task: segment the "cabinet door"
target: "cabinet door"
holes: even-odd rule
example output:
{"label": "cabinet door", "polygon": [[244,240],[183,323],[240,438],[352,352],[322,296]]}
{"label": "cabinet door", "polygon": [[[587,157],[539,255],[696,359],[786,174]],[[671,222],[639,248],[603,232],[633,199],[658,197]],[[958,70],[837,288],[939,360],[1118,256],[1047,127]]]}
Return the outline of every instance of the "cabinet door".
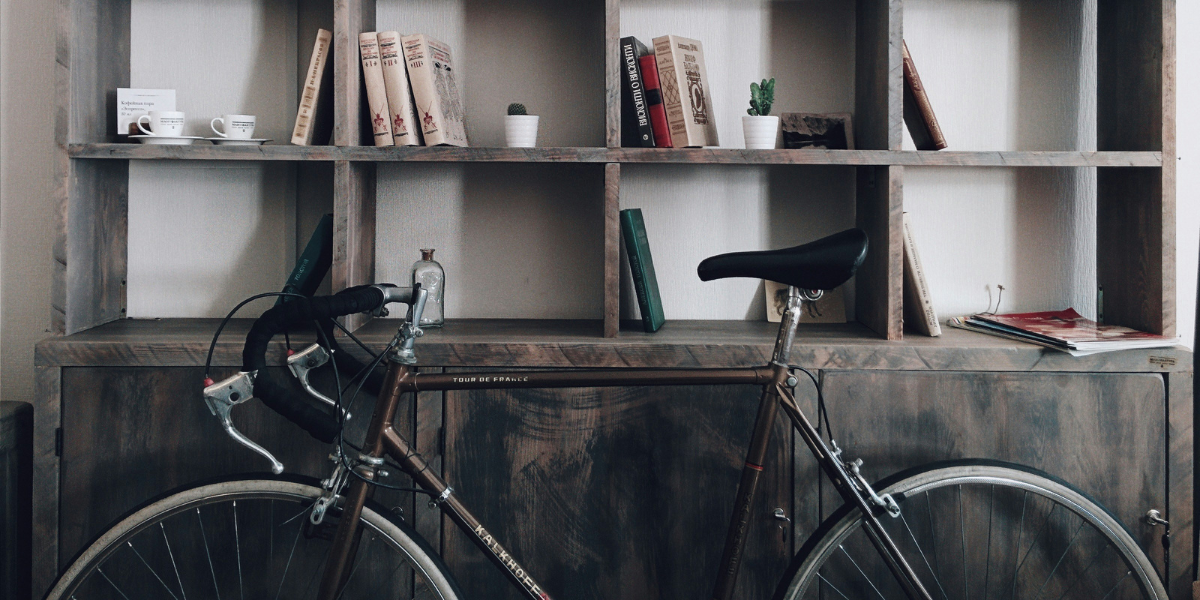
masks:
{"label": "cabinet door", "polygon": [[[1059,374],[848,371],[825,373],[825,388],[833,429],[848,458],[863,457],[865,477],[871,482],[896,471],[934,461],[961,458],[988,458],[1025,464],[1064,479],[1099,501],[1122,520],[1159,568],[1163,569],[1161,539],[1164,529],[1145,525],[1140,518],[1151,508],[1166,509],[1166,469],[1165,390],[1162,376],[1154,374]],[[828,485],[823,485],[821,513],[828,514],[842,503]],[[799,481],[797,494],[813,494],[810,487]]]}
{"label": "cabinet door", "polygon": [[[753,386],[704,387],[535,390],[448,393],[446,403],[447,449],[444,466],[447,480],[483,523],[554,597],[585,599],[639,598],[696,599],[711,594],[761,391]],[[755,507],[737,593],[738,598],[769,598],[791,552],[791,538],[769,514],[777,507],[790,510],[792,456],[791,433],[780,420],[777,425]],[[520,597],[462,532],[446,521],[444,543],[447,562],[469,597],[514,599]]]}

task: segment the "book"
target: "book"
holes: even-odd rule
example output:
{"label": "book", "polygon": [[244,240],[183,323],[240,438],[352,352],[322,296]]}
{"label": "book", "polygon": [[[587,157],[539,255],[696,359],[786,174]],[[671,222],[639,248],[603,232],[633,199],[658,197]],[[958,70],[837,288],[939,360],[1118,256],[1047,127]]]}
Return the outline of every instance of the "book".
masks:
{"label": "book", "polygon": [[908,213],[902,214],[903,239],[903,297],[905,321],[914,325],[917,331],[932,337],[941,336],[941,329],[936,312],[933,306],[929,289],[910,224]]}
{"label": "book", "polygon": [[903,99],[903,117],[917,150],[939,150],[949,147],[947,143],[932,108],[929,98],[918,74],[914,62],[906,44],[902,43],[902,52],[904,86]]}
{"label": "book", "polygon": [[306,75],[291,141],[295,145],[312,145],[315,139],[325,143],[328,133],[331,129],[331,111],[324,109],[329,106],[328,60],[331,47],[332,32],[319,28]]}
{"label": "book", "polygon": [[117,88],[117,116],[116,129],[117,135],[136,135],[141,133],[136,124],[137,118],[152,111],[176,111],[176,91],[172,89],[149,89]]}
{"label": "book", "polygon": [[414,103],[403,56],[399,32],[392,31],[377,33],[379,51],[388,106],[390,111],[391,127],[394,145],[399,146],[422,146],[421,135],[417,121]]}
{"label": "book", "polygon": [[950,319],[949,324],[954,327],[1031,343],[1081,356],[1111,351],[1168,347],[1182,343],[1181,339],[1162,336],[1113,325],[1101,325],[1078,314],[1074,309],[1069,308],[1065,310],[997,315],[993,314],[980,314]]}
{"label": "book", "polygon": [[653,333],[660,329],[665,321],[662,304],[642,213],[640,209],[627,209],[620,211],[621,230],[628,257],[644,330],[648,333]]}
{"label": "book", "polygon": [[673,147],[661,92],[659,75],[656,57],[653,53],[638,59],[644,86],[645,94],[655,147],[664,148]]}
{"label": "book", "polygon": [[429,146],[444,144],[464,147],[468,145],[462,101],[455,80],[455,74],[449,46],[422,34],[401,37],[405,59],[425,143]]}
{"label": "book", "polygon": [[[832,290],[827,291],[815,302],[803,301],[800,316],[798,323],[846,323],[845,301],[841,286]],[[764,280],[764,294],[766,302],[767,316],[767,321],[771,323],[780,323],[788,301],[788,286],[774,281]]]}
{"label": "book", "polygon": [[663,102],[674,148],[712,146],[719,146],[715,117],[713,114],[702,44],[697,40],[671,35],[653,39]]}
{"label": "book", "polygon": [[[333,233],[333,214],[325,214],[316,227],[283,288],[282,292],[312,296],[329,271],[332,261]],[[286,301],[287,297],[279,297],[276,304]]]}
{"label": "book", "polygon": [[639,59],[650,54],[649,50],[638,38],[630,36],[620,39],[620,53],[622,72],[622,147],[654,147],[655,143],[647,103]]}
{"label": "book", "polygon": [[391,127],[391,115],[388,104],[377,36],[376,32],[364,32],[359,34],[359,44],[367,102],[370,113],[370,124],[375,146],[380,147],[394,145]]}

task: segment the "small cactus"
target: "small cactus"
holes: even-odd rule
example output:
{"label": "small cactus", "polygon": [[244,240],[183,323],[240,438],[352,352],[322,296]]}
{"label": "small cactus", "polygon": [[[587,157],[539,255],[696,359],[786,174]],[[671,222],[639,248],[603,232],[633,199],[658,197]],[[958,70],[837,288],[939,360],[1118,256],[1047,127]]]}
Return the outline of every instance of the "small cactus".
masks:
{"label": "small cactus", "polygon": [[523,104],[519,103],[511,103],[507,109],[507,114],[511,116],[520,115],[527,115],[527,109]]}
{"label": "small cactus", "polygon": [[751,92],[750,107],[746,112],[751,116],[768,116],[774,99],[774,94],[775,78],[768,80],[763,79],[761,83],[751,83]]}

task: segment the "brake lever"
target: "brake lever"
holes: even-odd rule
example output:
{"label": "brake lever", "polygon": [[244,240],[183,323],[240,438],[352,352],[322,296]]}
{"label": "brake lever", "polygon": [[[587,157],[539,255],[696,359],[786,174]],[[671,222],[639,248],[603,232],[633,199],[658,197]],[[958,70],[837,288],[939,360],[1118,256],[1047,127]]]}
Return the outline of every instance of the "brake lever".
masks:
{"label": "brake lever", "polygon": [[246,402],[253,398],[253,391],[255,372],[242,372],[205,387],[203,393],[205,401],[213,415],[218,417],[225,432],[237,442],[268,459],[272,464],[271,471],[278,475],[284,471],[284,465],[265,449],[248,438],[235,428],[231,419],[231,412],[233,407]]}
{"label": "brake lever", "polygon": [[[287,362],[288,367],[308,394],[331,407],[337,408],[337,403],[313,388],[309,381],[309,372],[324,365],[330,361],[331,357],[329,350],[315,343],[304,350],[288,357]],[[342,408],[344,420],[349,421],[352,415]]]}

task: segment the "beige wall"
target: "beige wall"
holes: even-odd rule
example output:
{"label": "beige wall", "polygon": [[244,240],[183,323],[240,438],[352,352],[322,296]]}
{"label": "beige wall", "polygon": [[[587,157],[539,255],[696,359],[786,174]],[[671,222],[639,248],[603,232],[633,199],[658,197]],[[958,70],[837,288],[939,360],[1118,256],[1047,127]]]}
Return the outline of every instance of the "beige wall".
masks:
{"label": "beige wall", "polygon": [[[55,1],[42,0],[0,0],[0,318],[0,394],[4,399],[29,400],[32,390],[33,345],[48,333],[53,202],[51,196],[52,129],[54,100],[53,67]],[[1200,38],[1180,34],[1179,105],[1184,108],[1179,115],[1179,216],[1178,220],[1179,310],[1180,333],[1190,341],[1194,325],[1195,286],[1200,238],[1200,172],[1191,164],[1200,159],[1200,118],[1186,108],[1200,104]],[[779,232],[764,218],[769,209],[795,223],[811,221],[811,215],[796,207],[768,207],[772,189],[814,188],[819,179],[830,197],[842,197],[839,171],[810,171],[781,178],[770,171],[719,171],[731,176],[721,181],[711,181],[713,170],[690,174],[658,167],[633,168],[628,182],[630,191],[668,205],[681,199],[661,188],[663,179],[709,188],[705,201],[715,210],[726,205],[727,193],[748,188],[758,192],[752,223],[741,223],[750,230],[755,244],[775,245],[796,231]],[[912,208],[934,215],[940,202],[952,203],[954,187],[963,176],[977,187],[982,177],[997,179],[983,188],[995,193],[995,199],[979,198],[975,201],[998,210],[1020,199],[1011,192],[1025,185],[1035,190],[1086,189],[1087,181],[1056,179],[1028,182],[1003,180],[1017,176],[998,171],[975,175],[964,170],[962,175],[924,177],[918,172],[910,175],[911,192],[927,190],[926,199],[913,198]],[[1077,268],[1077,257],[1086,255],[1091,241],[1084,238],[1052,258],[1054,263],[1047,275],[1074,278],[1065,290],[1046,287],[1029,290],[1024,297],[1030,303],[1053,299],[1084,303],[1089,301],[1087,268]],[[1013,19],[1015,42],[1003,32],[989,43],[1002,50],[1021,44],[1021,21],[1010,11],[1016,0],[954,0],[949,3],[965,13],[993,10],[999,18]],[[717,303],[697,312],[698,317],[737,318],[749,315],[745,308],[754,304],[755,290],[732,285],[724,294],[703,294]],[[970,76],[983,77],[988,57],[955,56],[940,66],[927,57],[930,89],[934,80],[951,83]],[[659,3],[642,0],[628,0],[622,12],[627,21],[622,32],[647,38],[662,31],[649,25],[671,16],[657,15]],[[947,263],[941,289],[953,290],[942,312],[957,312],[975,307],[972,287],[995,279],[992,272],[956,292],[952,266]],[[415,238],[393,248],[381,243],[381,276],[399,277],[412,258],[403,253],[420,242]],[[952,239],[936,235],[936,231],[924,235],[922,254],[927,257],[955,255]],[[1179,32],[1190,32],[1200,26],[1200,2],[1179,2]],[[728,122],[721,135],[726,146],[740,145],[740,133],[733,118],[742,101],[739,94],[728,98]],[[381,170],[381,189],[398,198],[414,188],[397,184],[398,166]],[[718,23],[731,24],[743,23],[752,33],[768,26],[758,20],[764,13],[733,11],[731,18]],[[913,33],[925,26],[952,27],[956,24],[918,21],[926,1],[912,0],[907,28]],[[689,274],[697,256],[710,252],[712,246],[691,250],[683,244],[679,253],[680,273]],[[753,72],[783,70],[772,67],[771,56],[791,49],[767,46],[753,50],[763,58]],[[393,21],[403,16],[396,1],[381,1],[381,25],[401,26]],[[715,26],[711,21],[698,22],[693,16],[672,22],[682,35],[689,26],[702,33]],[[428,166],[429,178],[439,189],[458,180],[453,174]],[[822,212],[820,230],[844,223],[848,215],[835,210]],[[157,294],[138,296],[140,288],[131,281],[130,304],[155,305]],[[710,1],[697,4],[699,11],[727,11],[737,2]],[[818,93],[801,81],[781,81],[794,95]],[[808,98],[814,106],[822,102],[834,108],[843,106],[844,98],[817,96]],[[692,278],[663,282],[683,292],[692,291]],[[1052,6],[1073,6],[1072,2],[1022,2],[1026,5],[1050,6],[1047,19],[1055,16]],[[573,307],[567,317],[594,311],[590,299]],[[287,3],[280,0],[260,0],[249,5],[273,7],[286,11]],[[1059,130],[1061,136],[1087,143],[1086,132]],[[842,22],[844,16],[829,7],[835,3],[822,3],[832,23]],[[739,38],[736,32],[711,32],[707,40]],[[381,217],[404,207],[385,201],[381,203]],[[434,224],[458,229],[458,221],[437,217]],[[1012,270],[1012,262],[993,267],[1000,277]],[[262,281],[276,281],[281,269],[262,274]],[[1057,215],[1060,231],[1075,215]],[[488,307],[463,307],[464,312],[487,313]],[[939,47],[926,43],[925,56],[933,56]],[[131,230],[150,231],[156,226],[152,223],[141,229],[131,221]],[[581,257],[576,261],[590,269],[599,268]],[[958,116],[947,112],[948,123],[952,129]],[[190,173],[180,172],[178,182],[185,185]],[[711,70],[720,67],[714,54],[709,60]],[[257,185],[254,174],[247,174],[249,186]],[[1013,147],[1030,148],[1017,137]],[[948,77],[931,76],[944,67]],[[779,2],[785,12],[793,10],[794,6]],[[707,44],[711,55],[721,44]],[[140,72],[151,73],[156,66],[148,65]],[[822,77],[821,73],[805,73],[806,78]],[[147,263],[145,273],[153,274],[153,264]],[[530,210],[543,211],[536,200]],[[195,312],[208,312],[212,307],[195,308]],[[685,306],[676,306],[675,312],[691,310]],[[295,243],[283,234],[285,246]],[[196,7],[209,4],[196,0]],[[138,311],[149,315],[154,309]],[[1021,98],[1009,98],[1019,105]],[[1019,227],[1019,221],[1005,227]],[[286,81],[275,86],[287,88]],[[1017,62],[1015,67],[1030,68]],[[747,239],[738,234],[737,242]]]}

